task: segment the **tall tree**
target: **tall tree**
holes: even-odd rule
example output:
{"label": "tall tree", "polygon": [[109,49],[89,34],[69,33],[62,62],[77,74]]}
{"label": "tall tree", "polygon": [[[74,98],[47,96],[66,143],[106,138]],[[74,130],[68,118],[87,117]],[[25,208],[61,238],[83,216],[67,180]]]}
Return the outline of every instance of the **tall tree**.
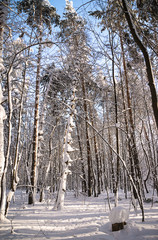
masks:
{"label": "tall tree", "polygon": [[29,198],[29,204],[34,204],[35,202],[35,198],[37,189],[38,167],[38,145],[39,125],[39,112],[40,90],[40,74],[41,68],[42,48],[42,44],[41,46],[43,30],[43,25],[46,25],[49,29],[49,30],[51,34],[51,29],[52,23],[58,24],[59,20],[59,16],[56,13],[56,9],[52,6],[50,5],[49,1],[39,0],[41,1],[33,0],[29,1],[27,0],[23,0],[17,2],[19,12],[23,11],[28,14],[27,21],[27,22],[31,27],[36,29],[36,31],[38,38],[39,45],[38,49],[37,60],[36,81],[35,100],[34,126],[33,141],[32,167],[31,176],[31,182],[32,188],[30,189]]}
{"label": "tall tree", "polygon": [[66,190],[67,182],[67,177],[70,172],[71,172],[69,168],[70,167],[73,160],[71,158],[71,151],[72,153],[75,149],[72,146],[73,141],[72,140],[72,132],[75,125],[74,122],[73,117],[75,109],[75,100],[76,96],[75,95],[76,89],[74,88],[72,93],[71,104],[71,111],[69,115],[65,132],[63,150],[63,154],[61,174],[59,186],[59,188],[55,204],[54,209],[56,210],[60,210],[63,208],[64,204],[64,199]]}
{"label": "tall tree", "polygon": [[87,185],[88,196],[92,196],[92,189],[93,181],[92,177],[93,173],[92,168],[92,157],[89,132],[88,119],[89,121],[88,105],[87,101],[88,97],[88,86],[87,88],[88,83],[91,79],[91,67],[89,63],[89,53],[90,51],[87,44],[87,37],[85,31],[85,26],[84,28],[85,23],[83,19],[78,16],[74,8],[73,9],[72,1],[70,2],[66,0],[66,11],[64,15],[64,20],[61,21],[61,31],[60,35],[65,43],[68,50],[68,53],[66,59],[66,63],[68,71],[78,91],[77,90],[78,96],[80,93],[80,98],[82,98],[82,104],[85,121],[85,137],[87,165],[88,170],[87,173]]}
{"label": "tall tree", "polygon": [[[146,69],[148,81],[149,86],[151,94],[152,102],[152,106],[155,119],[156,124],[158,130],[158,105],[157,94],[154,79],[151,63],[148,52],[147,48],[139,36],[131,16],[126,0],[122,0],[122,3],[124,11],[125,16],[132,35],[135,42],[140,49],[144,57],[144,60],[146,65]],[[158,5],[156,2],[156,6],[153,3],[153,9],[156,7],[158,9]]]}
{"label": "tall tree", "polygon": [[[2,104],[4,100],[3,94],[2,92],[2,88],[0,84],[0,182],[2,185],[3,181],[2,183],[2,178],[4,178],[5,159],[4,152],[4,129],[3,122],[6,118],[6,114],[4,109],[2,105]],[[5,217],[3,216],[5,215],[4,212],[4,206],[2,205],[2,201],[4,201],[4,190],[3,188],[7,186],[3,186],[2,190],[2,192],[0,187],[0,198],[1,202],[0,211],[0,222],[2,219],[3,221]]]}
{"label": "tall tree", "polygon": [[[15,149],[15,157],[12,156],[13,160],[13,166],[11,180],[11,187],[9,192],[8,193],[7,197],[6,206],[5,215],[7,215],[9,209],[10,203],[15,193],[17,187],[18,181],[19,183],[18,171],[20,159],[20,146],[22,126],[23,108],[24,104],[24,100],[26,100],[27,87],[27,80],[26,75],[27,65],[26,62],[21,70],[22,70],[23,83],[19,82],[19,86],[15,86],[20,89],[20,95],[19,103],[20,107],[19,112],[17,111],[18,118],[17,122],[18,122],[17,130],[17,134],[15,142],[14,142],[16,146]],[[21,40],[19,44],[21,48],[22,46],[23,48],[23,44],[21,44]],[[17,98],[16,100],[16,105],[17,103]],[[18,93],[18,90],[17,91]],[[13,153],[12,154],[13,156]]]}
{"label": "tall tree", "polygon": [[4,147],[3,122],[5,118],[6,120],[6,114],[4,109],[2,105],[5,99],[3,96],[2,85],[2,80],[1,78],[3,73],[5,69],[4,67],[3,54],[3,45],[4,29],[6,26],[6,17],[8,12],[8,8],[7,7],[8,1],[6,0],[4,0],[0,2],[0,117],[0,126],[1,128],[0,133],[1,131],[0,140],[0,220],[4,220],[5,218],[5,210],[6,190],[6,178],[7,164],[6,160],[4,156]]}

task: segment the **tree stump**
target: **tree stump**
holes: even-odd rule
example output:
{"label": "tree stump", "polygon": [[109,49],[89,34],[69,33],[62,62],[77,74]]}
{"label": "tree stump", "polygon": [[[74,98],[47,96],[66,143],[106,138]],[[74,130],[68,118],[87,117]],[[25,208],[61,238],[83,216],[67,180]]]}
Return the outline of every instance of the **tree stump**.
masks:
{"label": "tree stump", "polygon": [[33,194],[30,190],[28,198],[28,204],[33,204]]}
{"label": "tree stump", "polygon": [[124,229],[124,225],[126,225],[126,222],[122,222],[120,223],[116,223],[112,224],[112,231],[118,231]]}
{"label": "tree stump", "polygon": [[112,231],[118,231],[124,229],[124,225],[126,225],[126,221],[128,220],[129,216],[129,211],[126,209],[122,207],[114,207],[111,211],[109,215],[109,219],[112,225]]}

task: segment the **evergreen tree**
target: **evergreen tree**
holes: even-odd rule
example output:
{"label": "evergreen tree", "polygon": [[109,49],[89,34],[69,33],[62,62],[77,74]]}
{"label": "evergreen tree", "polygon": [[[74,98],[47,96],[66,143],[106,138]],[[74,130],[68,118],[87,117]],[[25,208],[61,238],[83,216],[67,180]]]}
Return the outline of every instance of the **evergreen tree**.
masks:
{"label": "evergreen tree", "polygon": [[[85,30],[85,22],[76,12],[73,7],[73,2],[67,0],[65,9],[64,18],[61,22],[60,27],[61,25],[61,30],[60,35],[66,46],[67,50],[67,55],[65,59],[65,66],[67,66],[67,70],[72,80],[74,86],[76,87],[78,95],[83,99],[81,103],[83,110],[85,122],[84,121],[85,127],[85,141],[86,147],[87,169],[88,169],[87,174],[87,187],[84,188],[88,190],[88,196],[92,196],[93,182],[92,157],[90,141],[90,132],[88,124],[89,116],[89,109],[87,99],[88,101],[88,85],[92,80],[92,68],[90,64],[90,50],[87,44],[87,38]],[[84,173],[85,171],[82,165],[83,177],[85,183],[85,175]],[[77,103],[77,109],[80,109],[79,105]]]}
{"label": "evergreen tree", "polygon": [[52,23],[58,24],[59,22],[59,17],[56,13],[56,9],[52,6],[50,5],[49,1],[39,0],[41,1],[33,0],[21,0],[23,1],[18,1],[17,5],[19,12],[23,12],[27,13],[27,22],[31,27],[36,29],[37,31],[36,32],[38,37],[39,45],[37,57],[37,66],[36,81],[35,102],[34,124],[33,143],[32,165],[31,178],[31,182],[32,188],[30,189],[29,198],[29,204],[35,203],[35,198],[37,189],[38,169],[38,150],[39,122],[39,111],[40,89],[40,78],[41,66],[42,48],[41,41],[42,43],[43,31],[43,25],[46,25],[49,29],[51,33],[51,29]]}

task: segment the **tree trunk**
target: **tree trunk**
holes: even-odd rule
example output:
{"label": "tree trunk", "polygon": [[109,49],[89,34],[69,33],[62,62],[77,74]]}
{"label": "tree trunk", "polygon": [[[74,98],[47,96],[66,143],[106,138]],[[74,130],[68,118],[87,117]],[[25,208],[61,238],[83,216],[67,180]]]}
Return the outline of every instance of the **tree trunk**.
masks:
{"label": "tree trunk", "polygon": [[[5,170],[7,166],[6,165],[6,160],[4,154],[4,135],[3,122],[6,118],[6,114],[2,104],[4,102],[5,98],[3,96],[2,87],[1,83],[2,81],[0,78],[0,220],[4,220],[5,218],[4,214],[5,210],[4,211],[5,207],[6,191]],[[4,67],[3,60],[3,41],[4,27],[6,20],[7,13],[7,9],[4,4],[7,4],[7,0],[4,0],[0,2],[0,75],[2,74],[5,69]]]}
{"label": "tree trunk", "polygon": [[18,126],[18,130],[16,144],[15,157],[13,165],[13,169],[12,178],[11,188],[7,196],[6,207],[5,211],[5,215],[7,215],[9,208],[9,206],[13,196],[14,196],[19,179],[17,173],[18,175],[19,158],[19,148],[20,144],[21,130],[22,117],[23,105],[24,98],[25,84],[26,67],[25,65],[24,75],[24,79],[22,89],[20,104],[19,116],[18,121],[19,119]]}
{"label": "tree trunk", "polygon": [[[43,201],[44,193],[44,188],[46,187],[46,183],[48,178],[48,175],[51,170],[51,163],[53,159],[52,150],[53,149],[52,142],[53,135],[57,125],[56,126],[54,126],[51,132],[49,142],[49,160],[48,165],[46,169],[46,171],[44,171],[44,176],[42,178],[42,183],[40,189],[40,200],[38,201],[42,202]],[[44,165],[46,164],[45,162]],[[57,124],[57,122],[55,123]]]}
{"label": "tree trunk", "polygon": [[88,176],[88,185],[87,183],[88,191],[88,196],[91,196],[92,194],[92,164],[91,151],[89,138],[88,127],[88,111],[86,99],[87,99],[86,96],[86,90],[85,83],[83,75],[83,73],[81,73],[81,81],[82,87],[83,101],[83,105],[85,116],[85,128],[86,140],[87,154],[87,158],[88,174],[87,172]]}
{"label": "tree trunk", "polygon": [[71,166],[71,163],[72,161],[69,154],[71,154],[69,153],[75,150],[71,147],[72,139],[71,135],[73,127],[74,127],[73,116],[73,112],[75,109],[75,92],[76,90],[74,88],[71,102],[71,108],[72,110],[70,114],[68,119],[66,128],[65,133],[64,139],[63,154],[62,165],[62,169],[60,181],[59,189],[55,203],[54,208],[54,210],[62,210],[62,209],[64,206],[64,201],[66,189],[67,179],[68,174],[72,171],[69,170],[69,166]]}
{"label": "tree trunk", "polygon": [[11,65],[8,71],[7,76],[8,94],[8,107],[9,111],[8,124],[8,141],[6,155],[4,167],[4,169],[1,180],[1,199],[0,206],[2,219],[5,214],[6,198],[6,176],[8,165],[10,154],[11,137],[12,123],[11,124],[12,116],[12,110],[13,112],[12,105],[11,88],[11,76],[10,78],[11,71],[11,67],[12,67]]}
{"label": "tree trunk", "polygon": [[141,40],[137,32],[133,22],[129,11],[127,6],[127,2],[126,0],[122,0],[122,3],[126,19],[132,35],[135,42],[142,52],[142,54],[143,54],[146,66],[146,70],[147,74],[148,82],[150,89],[152,101],[152,106],[154,115],[157,128],[158,130],[158,107],[157,94],[155,85],[154,80],[151,63],[149,57],[149,55],[147,49]]}
{"label": "tree trunk", "polygon": [[157,192],[157,196],[158,194],[158,177],[157,170],[156,151],[156,145],[154,141],[153,131],[152,130],[151,125],[151,121],[150,114],[147,103],[145,92],[143,78],[143,74],[141,71],[141,77],[143,90],[144,96],[144,103],[147,114],[148,122],[150,133],[150,135],[147,134],[147,131],[144,123],[143,122],[144,135],[146,139],[148,147],[149,155],[149,167],[151,171],[148,172],[152,173],[153,183],[153,185]]}
{"label": "tree trunk", "polygon": [[[111,188],[113,191],[114,193],[115,189],[115,176],[113,162],[113,153],[111,148],[109,148],[108,155],[109,160],[110,164],[110,174],[109,178],[111,177],[112,184],[112,188]],[[110,119],[109,115],[108,100],[108,93],[106,93],[106,114],[107,118],[108,126],[110,126]],[[112,141],[111,136],[110,127],[108,127],[108,140],[110,145],[112,145]]]}
{"label": "tree trunk", "polygon": [[5,185],[3,180],[4,176],[5,159],[4,154],[4,135],[3,122],[6,118],[6,114],[4,109],[2,105],[1,105],[3,101],[3,97],[1,85],[0,83],[0,185],[0,198],[1,202],[0,207],[0,221],[5,219],[4,212],[4,205],[2,205],[2,202],[5,203],[5,198],[6,190],[5,192],[6,186],[2,186],[2,184]]}
{"label": "tree trunk", "polygon": [[81,141],[80,135],[79,134],[78,123],[76,120],[76,126],[78,141],[79,147],[81,160],[81,164],[82,178],[82,192],[86,193],[87,192],[86,177],[84,166],[83,158],[83,154],[82,150]]}
{"label": "tree trunk", "polygon": [[32,186],[29,193],[29,199],[28,203],[31,204],[35,204],[37,187],[38,173],[38,146],[39,128],[39,107],[40,89],[40,74],[41,64],[40,66],[41,60],[41,55],[42,47],[40,43],[42,42],[42,33],[40,30],[39,41],[40,42],[39,45],[37,61],[37,69],[36,82],[35,101],[35,106],[34,121],[34,125],[33,142],[33,146],[32,161],[31,180],[31,184]]}
{"label": "tree trunk", "polygon": [[[101,193],[101,184],[100,177],[101,179],[100,172],[99,157],[98,151],[98,147],[97,140],[94,129],[93,130],[93,134],[94,138],[93,136],[94,144],[94,150],[96,162],[96,173],[95,176],[96,174],[94,181],[95,179],[96,185],[96,196]],[[89,104],[90,113],[92,126],[95,127],[94,124],[94,115],[92,109],[91,104]],[[94,173],[95,173],[95,172],[93,169]]]}
{"label": "tree trunk", "polygon": [[[2,0],[0,3],[0,72],[1,74],[4,70],[3,59],[3,41],[4,27],[6,23],[6,19],[8,8],[6,6],[8,2],[8,0]],[[0,82],[1,84],[1,79]]]}
{"label": "tree trunk", "polygon": [[[115,69],[114,60],[115,62],[114,53],[114,45],[113,47],[114,41],[114,37],[112,32],[112,39],[110,39],[111,51],[112,55],[112,75],[114,91],[114,98],[115,114],[115,121],[116,129],[115,133],[116,137],[116,149],[118,156],[117,154],[117,159],[116,176],[116,181],[114,195],[115,193],[115,207],[119,206],[118,205],[118,189],[119,183],[120,169],[119,156],[118,158],[119,152],[119,140],[118,125],[117,127],[118,121],[118,111],[117,94],[116,84],[115,73]],[[108,37],[110,38],[110,36]]]}
{"label": "tree trunk", "polygon": [[90,122],[87,122],[91,128],[93,128],[98,135],[108,146],[115,155],[116,153],[116,156],[118,156],[120,160],[122,163],[122,164],[126,171],[127,175],[129,178],[131,184],[135,191],[137,195],[138,201],[142,214],[142,221],[144,221],[145,220],[144,211],[143,203],[139,190],[136,185],[133,178],[132,177],[132,176],[129,171],[127,166],[123,158],[119,155],[118,155],[116,151],[109,143],[100,133],[101,132],[97,131],[97,129],[92,126]]}
{"label": "tree trunk", "polygon": [[[135,130],[133,118],[131,102],[130,96],[128,79],[126,66],[125,59],[123,44],[121,33],[120,34],[120,40],[121,44],[122,56],[124,72],[125,81],[126,89],[127,103],[129,118],[129,124],[130,128],[129,129],[130,138],[128,139],[129,143],[129,152],[131,167],[131,173],[134,180],[140,192],[142,190],[143,192],[142,183],[142,179],[141,172],[139,164],[139,160],[138,155],[137,148],[135,140]],[[134,197],[137,198],[137,194],[135,191],[135,189],[133,189]]]}

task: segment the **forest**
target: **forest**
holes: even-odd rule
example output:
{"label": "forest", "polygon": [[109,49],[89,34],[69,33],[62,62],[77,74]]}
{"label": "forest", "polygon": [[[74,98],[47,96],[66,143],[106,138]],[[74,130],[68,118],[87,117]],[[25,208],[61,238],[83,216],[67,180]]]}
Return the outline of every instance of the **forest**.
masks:
{"label": "forest", "polygon": [[[63,211],[68,211],[71,203],[82,200],[84,202],[89,201],[94,204],[92,208],[97,206],[106,199],[108,211],[119,206],[122,199],[126,205],[129,200],[134,211],[140,211],[140,222],[145,222],[147,216],[145,204],[149,204],[158,211],[158,104],[157,100],[158,78],[157,62],[158,58],[158,0],[100,0],[82,1],[80,7],[76,9],[73,6],[73,1],[65,0],[65,7],[62,14],[58,15],[58,10],[52,4],[56,1],[42,0],[0,0],[0,7],[0,224],[10,221],[9,229],[14,229],[11,218],[14,204],[24,204],[22,199],[25,199],[25,207],[31,209],[49,202],[52,211],[59,215]],[[1,235],[2,239],[69,239],[57,235],[53,238],[46,236],[43,232],[43,238],[38,237],[17,237],[9,238]],[[121,239],[122,235],[118,236],[113,235],[113,238],[85,237],[77,239]],[[155,233],[158,226],[158,221],[155,226]],[[147,240],[150,238],[141,238]]]}

